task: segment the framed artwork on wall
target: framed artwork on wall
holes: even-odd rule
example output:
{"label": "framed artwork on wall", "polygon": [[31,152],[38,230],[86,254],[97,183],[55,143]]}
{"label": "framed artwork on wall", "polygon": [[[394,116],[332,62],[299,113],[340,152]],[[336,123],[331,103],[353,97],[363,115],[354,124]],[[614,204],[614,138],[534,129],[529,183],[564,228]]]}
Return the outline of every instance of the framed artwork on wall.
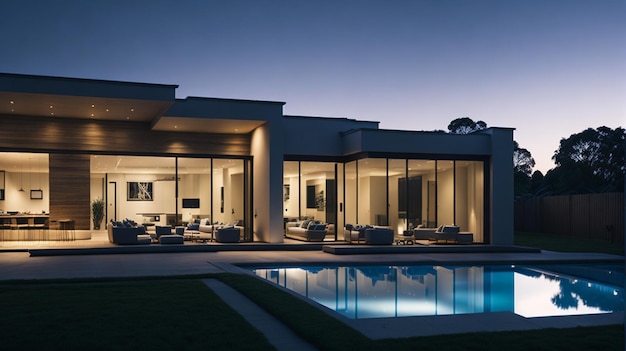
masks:
{"label": "framed artwork on wall", "polygon": [[41,190],[30,190],[30,199],[34,199],[39,200],[43,199],[43,191]]}
{"label": "framed artwork on wall", "polygon": [[153,182],[127,182],[127,201],[153,201]]}

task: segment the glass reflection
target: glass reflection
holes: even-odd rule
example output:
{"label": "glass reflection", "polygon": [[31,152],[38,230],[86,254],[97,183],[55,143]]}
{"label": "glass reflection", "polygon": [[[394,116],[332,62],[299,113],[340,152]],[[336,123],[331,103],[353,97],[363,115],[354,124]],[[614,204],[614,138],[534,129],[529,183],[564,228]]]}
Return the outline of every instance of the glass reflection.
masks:
{"label": "glass reflection", "polygon": [[623,272],[612,267],[604,267],[599,269],[613,279],[597,281],[598,271],[575,269],[582,277],[574,277],[567,274],[567,268],[558,267],[470,266],[357,266],[351,267],[329,266],[325,267],[277,268],[260,268],[252,270],[259,276],[317,302],[349,318],[354,319],[444,315],[509,311],[525,317],[589,314],[623,311],[624,305],[622,284]]}

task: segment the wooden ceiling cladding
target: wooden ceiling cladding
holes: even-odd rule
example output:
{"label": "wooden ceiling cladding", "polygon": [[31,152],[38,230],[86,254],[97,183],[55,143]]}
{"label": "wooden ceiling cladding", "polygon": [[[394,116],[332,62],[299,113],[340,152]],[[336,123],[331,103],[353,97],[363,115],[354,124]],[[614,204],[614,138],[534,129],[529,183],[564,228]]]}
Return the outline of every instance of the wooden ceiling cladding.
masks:
{"label": "wooden ceiling cladding", "polygon": [[250,154],[250,135],[228,134],[217,134],[151,131],[149,122],[113,121],[103,121],[59,118],[51,117],[33,117],[0,115],[0,148],[31,150],[35,149],[50,152],[59,151],[134,154],[169,154],[247,156]]}

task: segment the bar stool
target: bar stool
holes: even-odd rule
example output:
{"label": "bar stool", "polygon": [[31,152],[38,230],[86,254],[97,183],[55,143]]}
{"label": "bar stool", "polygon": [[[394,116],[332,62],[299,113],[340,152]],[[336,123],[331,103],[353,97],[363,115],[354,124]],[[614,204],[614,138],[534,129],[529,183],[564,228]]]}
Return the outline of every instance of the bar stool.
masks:
{"label": "bar stool", "polygon": [[[18,241],[21,240],[26,240],[27,238],[28,224],[28,218],[24,217],[13,218],[13,224],[11,225],[11,229],[17,231],[17,237]],[[23,239],[20,239],[23,233],[24,236]]]}
{"label": "bar stool", "polygon": [[59,223],[60,237],[63,241],[75,240],[75,221],[71,219],[59,219],[58,222]]}
{"label": "bar stool", "polygon": [[47,229],[48,225],[48,218],[42,217],[34,217],[32,226],[30,227],[32,231],[36,232],[38,240],[44,241],[46,240],[46,236],[45,229]]}
{"label": "bar stool", "polygon": [[2,243],[6,240],[5,236],[6,234],[6,230],[11,230],[10,219],[2,218],[0,218],[0,242],[2,242]]}

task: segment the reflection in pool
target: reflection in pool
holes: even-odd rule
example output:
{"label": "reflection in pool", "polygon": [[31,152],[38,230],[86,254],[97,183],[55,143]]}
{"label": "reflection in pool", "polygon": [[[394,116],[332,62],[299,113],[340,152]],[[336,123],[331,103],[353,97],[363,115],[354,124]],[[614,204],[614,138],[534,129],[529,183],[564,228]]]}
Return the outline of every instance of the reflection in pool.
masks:
{"label": "reflection in pool", "polygon": [[259,276],[317,302],[349,318],[355,319],[480,313],[510,311],[525,317],[590,314],[624,311],[623,288],[623,266],[608,266],[546,265],[541,266],[341,266],[252,268],[255,274]]}

